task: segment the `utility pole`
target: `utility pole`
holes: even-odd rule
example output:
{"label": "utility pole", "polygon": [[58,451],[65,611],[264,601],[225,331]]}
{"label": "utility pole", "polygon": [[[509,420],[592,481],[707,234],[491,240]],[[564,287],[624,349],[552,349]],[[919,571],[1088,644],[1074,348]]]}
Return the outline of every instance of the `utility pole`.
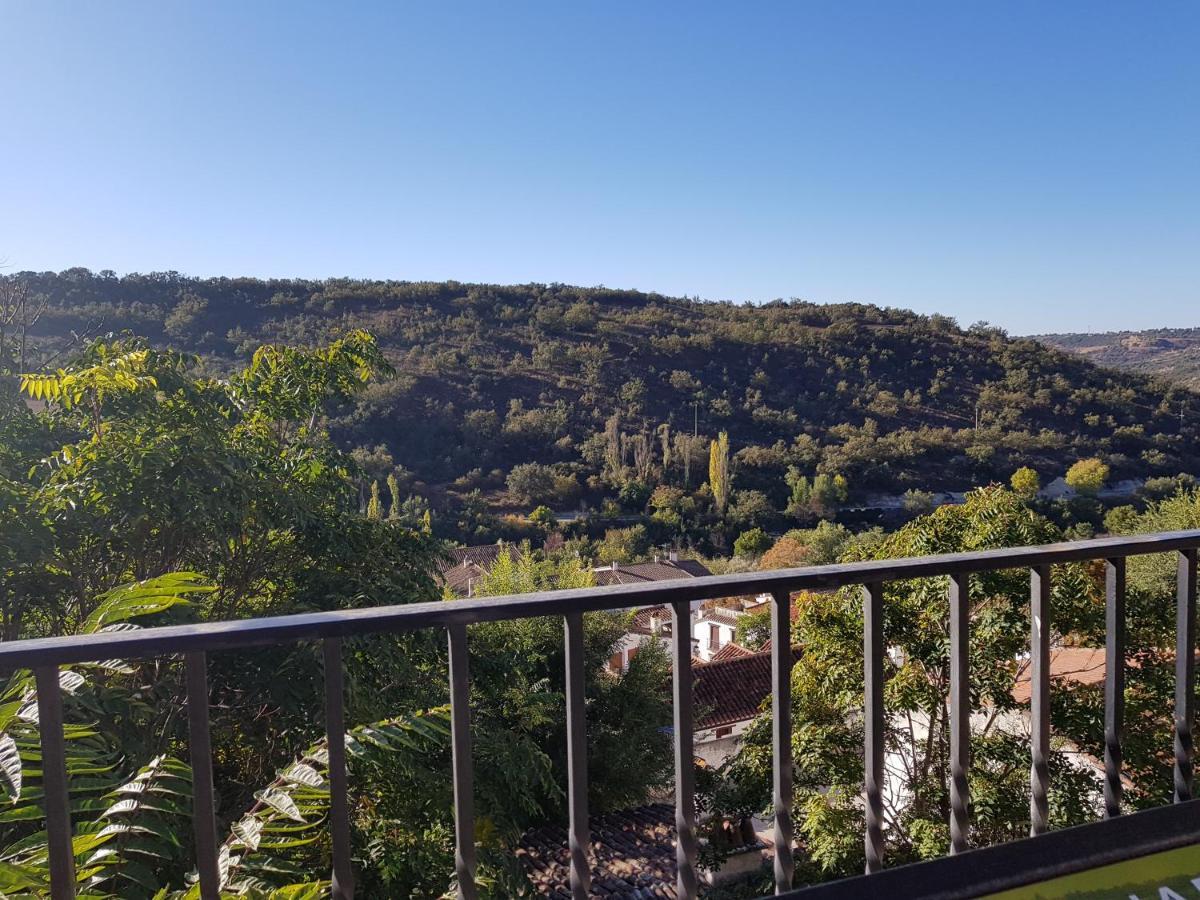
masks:
{"label": "utility pole", "polygon": [[698,437],[698,401],[693,401],[694,413],[694,438]]}

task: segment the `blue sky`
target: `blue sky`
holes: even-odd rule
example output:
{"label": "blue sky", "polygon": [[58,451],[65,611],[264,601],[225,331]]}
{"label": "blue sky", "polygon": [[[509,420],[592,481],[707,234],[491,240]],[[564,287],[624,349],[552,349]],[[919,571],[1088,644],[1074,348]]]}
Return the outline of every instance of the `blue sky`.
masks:
{"label": "blue sky", "polygon": [[129,271],[172,269],[197,275],[332,276],[601,284],[716,299],[862,301],[992,321],[1016,332],[1200,325],[1200,3],[1112,3],[494,3],[59,3],[9,0],[1,6],[0,256],[11,270],[83,267]]}

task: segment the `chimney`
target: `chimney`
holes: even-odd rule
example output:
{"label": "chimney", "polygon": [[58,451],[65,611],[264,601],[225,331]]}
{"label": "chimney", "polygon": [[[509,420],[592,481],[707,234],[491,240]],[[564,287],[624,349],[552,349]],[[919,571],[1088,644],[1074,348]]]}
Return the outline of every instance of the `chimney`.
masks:
{"label": "chimney", "polygon": [[671,548],[668,555],[668,558],[671,563],[677,563],[679,560],[678,552],[676,548]]}
{"label": "chimney", "polygon": [[656,552],[653,557],[653,562],[656,564],[660,562],[660,555]]}
{"label": "chimney", "polygon": [[611,563],[611,571],[616,572],[618,568],[618,562],[614,559]]}

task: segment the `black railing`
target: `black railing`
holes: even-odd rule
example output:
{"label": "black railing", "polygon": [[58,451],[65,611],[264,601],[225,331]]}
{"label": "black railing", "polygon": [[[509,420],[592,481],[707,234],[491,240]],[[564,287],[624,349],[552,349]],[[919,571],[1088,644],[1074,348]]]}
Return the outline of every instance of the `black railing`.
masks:
{"label": "black railing", "polygon": [[[1105,817],[1113,818],[1121,812],[1121,733],[1123,705],[1125,558],[1162,551],[1178,553],[1174,754],[1174,801],[1179,804],[1192,798],[1192,735],[1198,530],[976,552],[481,599],[414,604],[19,641],[0,645],[0,670],[31,668],[35,671],[44,765],[45,809],[54,900],[74,897],[75,885],[58,666],[118,658],[135,659],[181,653],[185,656],[197,863],[201,897],[216,899],[220,891],[208,708],[207,655],[212,652],[309,640],[323,641],[331,810],[333,897],[350,898],[353,893],[345,760],[342,637],[443,627],[448,632],[457,878],[460,898],[476,896],[467,625],[556,614],[564,617],[571,890],[577,899],[589,892],[586,730],[584,706],[583,613],[655,605],[671,606],[678,897],[695,898],[699,884],[694,802],[691,602],[766,592],[772,596],[772,709],[774,765],[774,869],[777,894],[792,889],[793,859],[790,670],[790,592],[863,586],[866,873],[883,867],[884,662],[883,589],[885,582],[939,576],[950,577],[951,855],[968,849],[969,777],[968,579],[972,573],[1027,567],[1031,574],[1031,836],[1046,832],[1048,811],[1050,566],[1072,561],[1107,561],[1105,724]],[[847,887],[845,897],[861,892],[861,886]]]}

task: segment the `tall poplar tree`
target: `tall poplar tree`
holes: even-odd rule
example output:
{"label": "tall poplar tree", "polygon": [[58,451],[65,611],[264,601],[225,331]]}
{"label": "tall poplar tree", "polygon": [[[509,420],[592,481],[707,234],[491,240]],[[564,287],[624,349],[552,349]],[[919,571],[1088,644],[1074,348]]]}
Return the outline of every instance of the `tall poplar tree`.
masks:
{"label": "tall poplar tree", "polygon": [[726,509],[730,495],[731,481],[728,432],[722,431],[710,445],[709,476],[709,481],[718,513],[723,515]]}

